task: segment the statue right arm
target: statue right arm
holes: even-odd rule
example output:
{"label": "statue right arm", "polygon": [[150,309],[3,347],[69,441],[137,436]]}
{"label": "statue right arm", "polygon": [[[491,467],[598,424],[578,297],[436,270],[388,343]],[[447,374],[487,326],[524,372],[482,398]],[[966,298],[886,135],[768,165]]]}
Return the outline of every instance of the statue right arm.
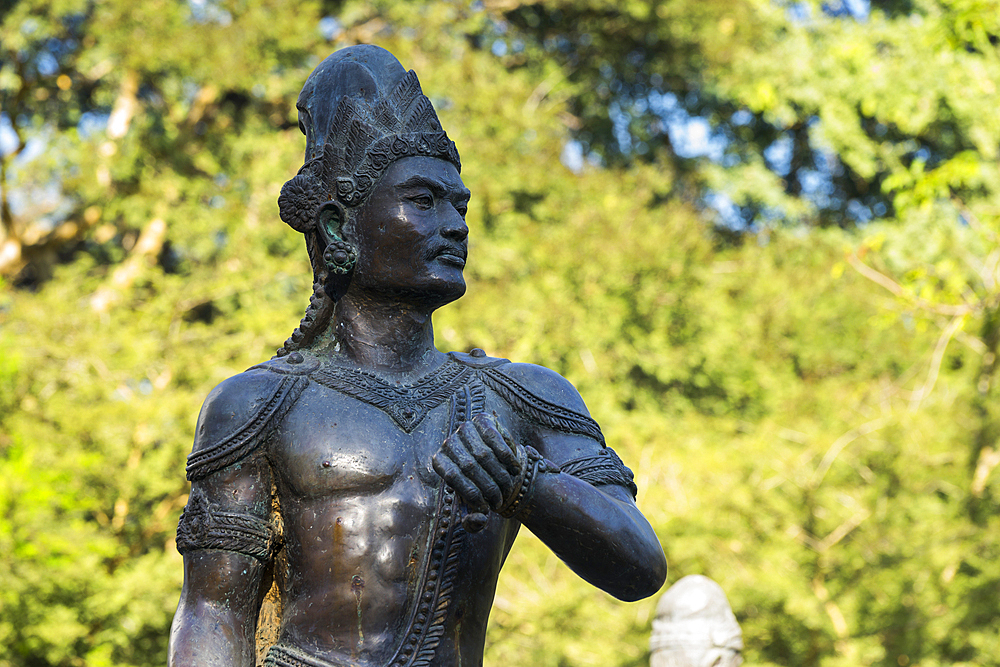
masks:
{"label": "statue right arm", "polygon": [[254,559],[238,554],[219,551],[199,551],[184,556],[184,584],[179,604],[171,628],[169,654],[169,667],[252,667],[255,663],[255,632],[260,597],[258,593],[263,572],[263,565]]}
{"label": "statue right arm", "polygon": [[255,663],[255,630],[262,594],[262,583],[273,545],[271,524],[271,470],[264,451],[267,438],[298,393],[295,378],[257,370],[226,380],[210,394],[200,414],[193,452],[189,458],[188,475],[193,487],[178,529],[177,546],[184,556],[184,582],[179,605],[172,624],[169,651],[169,667],[252,667]]}

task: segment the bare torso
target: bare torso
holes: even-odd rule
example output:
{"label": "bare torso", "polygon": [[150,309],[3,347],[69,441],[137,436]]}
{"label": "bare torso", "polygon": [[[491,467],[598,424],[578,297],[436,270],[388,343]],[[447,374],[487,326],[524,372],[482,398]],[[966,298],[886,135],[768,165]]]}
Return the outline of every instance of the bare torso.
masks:
{"label": "bare torso", "polygon": [[[188,470],[193,492],[178,531],[178,547],[185,555],[185,585],[172,633],[171,665],[252,665],[256,614],[270,567],[281,592],[280,630],[264,664],[273,667],[433,667],[482,665],[486,627],[500,570],[522,522],[582,577],[625,600],[646,596],[661,585],[664,574],[662,550],[632,501],[631,476],[602,443],[600,432],[570,384],[544,368],[474,355],[436,354],[428,372],[406,376],[410,384],[394,383],[392,376],[314,356],[270,362],[224,382],[206,400]],[[531,490],[519,515],[506,514],[495,497],[487,509],[467,479],[484,489],[490,452],[529,447],[556,468],[523,485]]]}
{"label": "bare torso", "polygon": [[[433,629],[439,637],[438,654],[453,654],[460,645],[461,664],[481,664],[486,622],[500,568],[519,525],[494,515],[485,528],[472,534],[461,528],[462,504],[431,468],[431,458],[449,431],[450,404],[446,401],[431,410],[411,433],[406,433],[383,410],[312,382],[291,410],[268,453],[275,476],[283,526],[287,575],[280,642],[335,662],[365,665],[386,665],[404,645],[407,635],[421,631],[415,591],[433,595],[433,607],[446,606],[443,627]],[[458,560],[451,573],[431,573],[428,560],[441,531],[449,531],[446,546]],[[427,577],[447,577],[447,587],[473,582],[478,595],[459,598],[427,582]],[[491,411],[508,412],[494,397],[487,408]],[[434,622],[432,613],[422,625]]]}

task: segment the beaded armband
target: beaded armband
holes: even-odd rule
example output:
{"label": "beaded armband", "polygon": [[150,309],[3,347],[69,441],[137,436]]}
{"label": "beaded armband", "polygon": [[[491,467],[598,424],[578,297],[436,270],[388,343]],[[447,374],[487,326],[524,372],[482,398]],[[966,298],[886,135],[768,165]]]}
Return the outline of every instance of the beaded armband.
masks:
{"label": "beaded armband", "polygon": [[264,561],[270,556],[274,540],[274,531],[268,521],[247,513],[222,511],[208,503],[204,496],[198,491],[194,491],[180,519],[177,531],[176,544],[178,551],[183,554],[200,549],[214,549],[235,552]]}
{"label": "beaded armband", "polygon": [[517,450],[518,461],[521,465],[521,471],[515,480],[512,492],[497,512],[505,518],[515,518],[523,508],[526,500],[531,495],[535,478],[541,473],[560,473],[560,467],[542,457],[540,453],[531,446],[519,446]]}

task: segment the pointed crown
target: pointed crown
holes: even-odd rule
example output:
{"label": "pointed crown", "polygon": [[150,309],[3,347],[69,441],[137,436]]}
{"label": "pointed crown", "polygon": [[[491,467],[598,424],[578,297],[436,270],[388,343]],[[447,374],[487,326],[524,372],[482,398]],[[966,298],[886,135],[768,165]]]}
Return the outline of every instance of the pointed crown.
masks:
{"label": "pointed crown", "polygon": [[390,164],[404,157],[425,156],[447,160],[461,170],[460,158],[454,143],[446,135],[428,98],[423,95],[416,74],[411,70],[407,73],[393,56],[379,47],[361,45],[339,51],[325,60],[308,79],[299,98],[300,127],[307,138],[306,161],[296,176],[285,184],[278,201],[281,218],[299,232],[306,232],[314,227],[318,207],[334,197],[347,207],[360,206]]}

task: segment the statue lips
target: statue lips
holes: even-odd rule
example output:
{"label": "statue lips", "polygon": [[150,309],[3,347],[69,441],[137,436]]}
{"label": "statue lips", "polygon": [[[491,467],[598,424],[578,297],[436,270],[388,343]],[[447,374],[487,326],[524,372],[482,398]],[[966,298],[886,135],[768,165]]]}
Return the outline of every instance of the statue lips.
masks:
{"label": "statue lips", "polygon": [[454,265],[463,269],[466,263],[467,251],[465,248],[456,246],[447,246],[434,253],[434,258],[442,261],[446,263]]}

